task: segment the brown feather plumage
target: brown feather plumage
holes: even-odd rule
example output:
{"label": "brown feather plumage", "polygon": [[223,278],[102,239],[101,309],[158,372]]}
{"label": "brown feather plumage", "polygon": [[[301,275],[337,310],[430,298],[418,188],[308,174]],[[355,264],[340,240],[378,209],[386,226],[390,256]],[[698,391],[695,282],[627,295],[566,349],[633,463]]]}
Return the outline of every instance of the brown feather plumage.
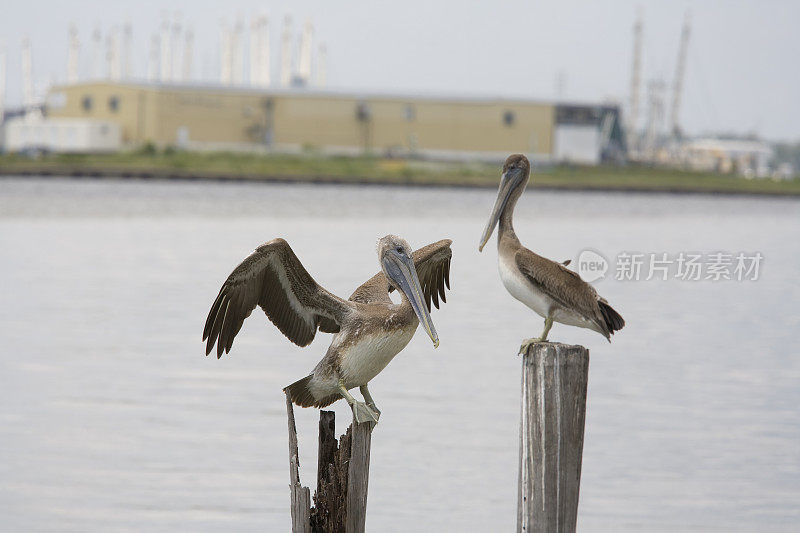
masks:
{"label": "brown feather plumage", "polygon": [[[414,251],[413,258],[428,310],[430,311],[432,300],[437,309],[439,305],[438,297],[446,303],[444,286],[450,289],[449,275],[452,252],[450,246],[453,242],[449,239],[443,239]],[[388,293],[394,290],[389,284],[384,274],[380,272],[358,287],[350,297],[350,301],[365,303],[385,302],[390,300]]]}
{"label": "brown feather plumage", "polygon": [[241,329],[243,322],[257,306],[261,307],[270,321],[290,340],[300,346],[306,346],[312,341],[318,328],[331,333],[337,332],[344,315],[351,309],[346,302],[319,286],[305,269],[286,241],[282,239],[274,239],[258,248],[235,268],[223,285],[209,312],[204,329],[203,340],[207,341],[206,354],[210,354],[216,344],[218,357],[230,351],[235,337]]}

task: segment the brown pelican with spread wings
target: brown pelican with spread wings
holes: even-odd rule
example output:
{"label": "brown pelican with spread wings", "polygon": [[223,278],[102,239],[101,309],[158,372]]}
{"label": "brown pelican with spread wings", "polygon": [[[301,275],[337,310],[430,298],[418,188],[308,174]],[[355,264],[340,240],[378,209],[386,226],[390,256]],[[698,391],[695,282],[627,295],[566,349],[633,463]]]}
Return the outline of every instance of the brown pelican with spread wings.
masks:
{"label": "brown pelican with spread wings", "polygon": [[[222,286],[206,320],[203,336],[207,356],[216,347],[218,357],[229,352],[236,334],[256,306],[260,306],[268,318],[291,342],[306,347],[314,338],[317,330],[335,334],[326,354],[310,374],[284,389],[295,404],[304,407],[324,407],[343,397],[351,406],[356,422],[377,421],[380,413],[368,389],[368,383],[409,343],[420,321],[437,348],[439,340],[430,315],[431,303],[438,308],[440,299],[445,302],[445,285],[449,290],[449,274],[451,257],[450,240],[442,240],[412,252],[408,243],[400,237],[389,235],[377,241],[381,271],[358,288],[348,300],[335,296],[315,282],[284,239],[275,239],[259,247],[234,270]],[[359,387],[365,402],[356,401],[348,390]],[[392,290],[398,290],[402,302],[396,304],[388,297]]]}

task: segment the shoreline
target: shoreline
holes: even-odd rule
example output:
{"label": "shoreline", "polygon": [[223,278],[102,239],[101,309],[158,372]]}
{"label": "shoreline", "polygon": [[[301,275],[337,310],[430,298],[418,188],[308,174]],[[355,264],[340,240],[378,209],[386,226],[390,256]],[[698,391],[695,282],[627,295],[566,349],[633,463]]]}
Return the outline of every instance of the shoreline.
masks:
{"label": "shoreline", "polygon": [[[95,167],[43,164],[27,164],[20,168],[0,168],[0,177],[27,177],[162,181],[209,181],[239,183],[285,183],[401,187],[479,189],[496,189],[496,183],[432,179],[421,177],[370,177],[353,175],[349,176],[318,174],[286,174],[227,172],[208,172],[168,168],[133,168]],[[584,183],[553,183],[537,184],[534,173],[534,181],[528,186],[534,189],[547,191],[640,193],[686,195],[771,197],[792,198],[800,197],[800,191],[788,190],[752,190],[728,188],[695,186],[689,187],[658,184],[635,185],[605,184],[588,185]]]}

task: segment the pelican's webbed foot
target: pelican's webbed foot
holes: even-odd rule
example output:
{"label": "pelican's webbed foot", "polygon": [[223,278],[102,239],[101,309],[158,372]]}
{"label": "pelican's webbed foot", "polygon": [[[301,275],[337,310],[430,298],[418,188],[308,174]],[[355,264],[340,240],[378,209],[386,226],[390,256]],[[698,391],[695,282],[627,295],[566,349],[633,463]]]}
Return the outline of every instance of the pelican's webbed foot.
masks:
{"label": "pelican's webbed foot", "polygon": [[519,356],[525,354],[530,347],[534,344],[547,341],[547,336],[551,328],[554,320],[550,317],[545,318],[545,327],[543,332],[540,337],[532,338],[524,340],[520,347]]}
{"label": "pelican's webbed foot", "polygon": [[[375,410],[369,405],[367,403],[356,401],[344,385],[341,380],[339,383],[339,391],[351,407],[354,419],[356,423],[370,422],[377,423],[380,415],[380,411]],[[374,407],[374,402],[371,401],[371,396],[367,394],[367,399]]]}
{"label": "pelican's webbed foot", "polygon": [[355,401],[351,404],[354,419],[356,423],[371,422],[377,423],[380,415],[380,413],[374,411],[370,406],[363,402]]}
{"label": "pelican's webbed foot", "polygon": [[541,337],[526,339],[522,342],[519,350],[518,355],[524,355],[527,351],[531,345],[544,341]]}
{"label": "pelican's webbed foot", "polygon": [[367,384],[360,387],[361,394],[364,398],[367,405],[373,412],[377,414],[379,419],[381,412],[377,407],[370,393]]}

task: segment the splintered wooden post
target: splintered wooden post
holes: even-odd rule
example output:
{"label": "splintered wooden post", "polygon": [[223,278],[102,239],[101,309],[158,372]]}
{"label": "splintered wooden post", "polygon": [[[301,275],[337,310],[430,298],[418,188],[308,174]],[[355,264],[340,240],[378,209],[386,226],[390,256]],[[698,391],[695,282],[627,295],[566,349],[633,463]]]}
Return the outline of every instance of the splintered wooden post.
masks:
{"label": "splintered wooden post", "polygon": [[371,441],[371,433],[375,423],[367,422],[351,426],[352,436],[349,453],[347,496],[346,505],[347,509],[346,533],[364,532],[365,528]]}
{"label": "splintered wooden post", "polygon": [[299,477],[299,465],[297,435],[292,403],[287,394],[287,406],[289,441],[291,507],[292,533],[311,533],[310,516],[310,492],[308,487],[303,487],[300,482]]}
{"label": "splintered wooden post", "polygon": [[297,439],[292,406],[287,396],[287,410],[289,415],[291,496],[292,500],[292,532],[363,533],[365,529],[371,438],[374,423],[352,424],[338,442],[335,436],[335,413],[331,411],[320,411],[318,446],[318,472],[317,487],[314,497],[314,507],[310,507],[309,489],[300,485],[297,458]]}
{"label": "splintered wooden post", "polygon": [[338,442],[335,433],[335,412],[331,411],[320,411],[318,446],[318,453],[317,486],[316,493],[321,494],[326,488],[326,486],[333,482],[333,477],[334,471],[328,467],[335,463],[335,457],[338,447]]}
{"label": "splintered wooden post", "polygon": [[520,457],[517,532],[574,532],[576,527],[585,421],[589,358],[589,351],[583,346],[545,342],[532,345],[523,357],[520,441]]}

